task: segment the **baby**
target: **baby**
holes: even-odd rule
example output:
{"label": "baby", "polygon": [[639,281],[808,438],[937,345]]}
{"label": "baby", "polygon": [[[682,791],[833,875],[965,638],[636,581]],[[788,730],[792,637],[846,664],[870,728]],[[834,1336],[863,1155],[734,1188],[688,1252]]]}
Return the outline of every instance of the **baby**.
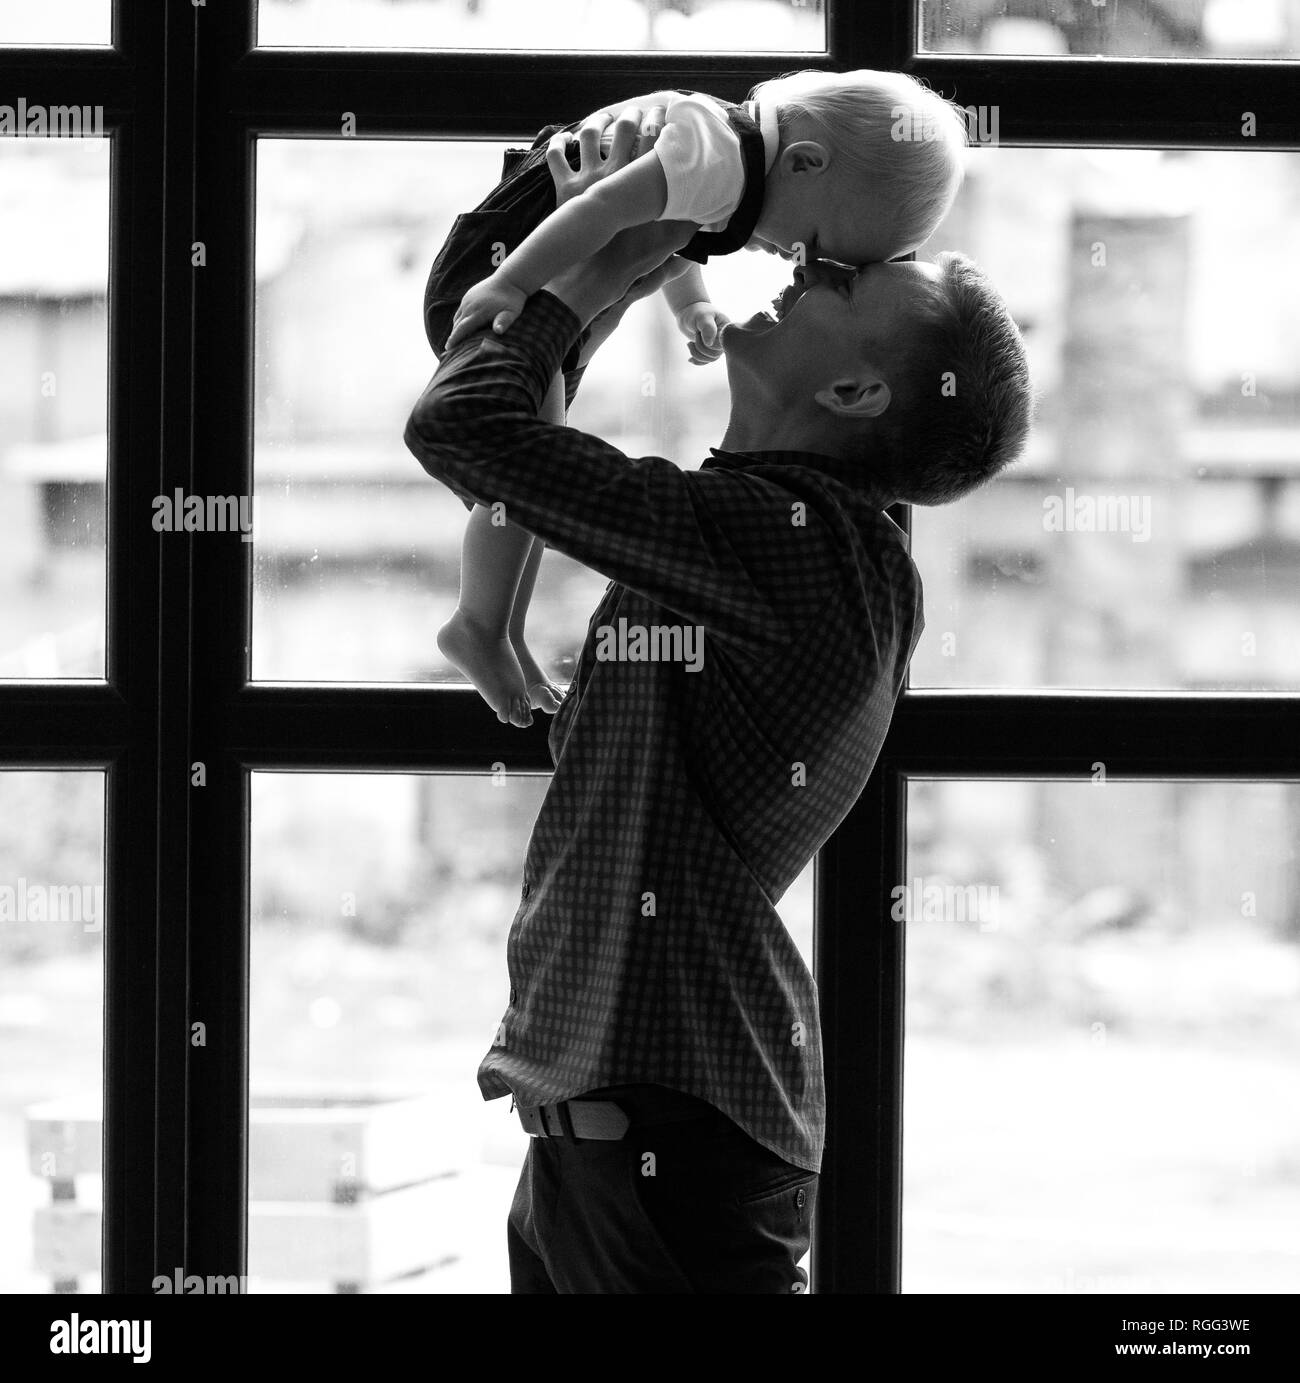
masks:
{"label": "baby", "polygon": [[[742,106],[697,93],[659,92],[603,109],[609,115],[631,104],[664,109],[663,128],[653,147],[558,207],[545,153],[558,125],[543,130],[529,151],[508,150],[502,182],[475,211],[458,217],[432,268],[425,297],[425,331],[439,356],[476,330],[506,331],[531,295],[560,273],[596,253],[624,228],[659,220],[691,221],[701,228],[678,254],[694,264],[662,289],[696,365],[718,358],[727,317],[710,302],[697,264],[743,247],[768,250],[804,263],[823,258],[851,265],[888,260],[916,249],[929,237],[949,208],[962,178],[966,126],[959,110],[905,74],[861,70],[840,74],[806,71],[760,83]],[[562,696],[527,649],[523,627],[544,543],[481,506],[473,506],[464,541],[459,606],[437,635],[440,651],[475,685],[502,722],[528,726],[533,707],[553,714]],[[564,424],[563,378],[556,377],[542,406],[542,420]],[[576,347],[563,367],[576,365]]]}

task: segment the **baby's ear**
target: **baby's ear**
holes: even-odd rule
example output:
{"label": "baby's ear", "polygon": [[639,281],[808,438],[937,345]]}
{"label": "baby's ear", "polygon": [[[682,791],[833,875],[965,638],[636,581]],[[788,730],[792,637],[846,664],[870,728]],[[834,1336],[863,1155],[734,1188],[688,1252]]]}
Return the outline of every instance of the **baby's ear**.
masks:
{"label": "baby's ear", "polygon": [[801,140],[786,146],[781,155],[782,168],[789,173],[803,173],[820,174],[830,165],[830,155],[828,149],[816,140]]}

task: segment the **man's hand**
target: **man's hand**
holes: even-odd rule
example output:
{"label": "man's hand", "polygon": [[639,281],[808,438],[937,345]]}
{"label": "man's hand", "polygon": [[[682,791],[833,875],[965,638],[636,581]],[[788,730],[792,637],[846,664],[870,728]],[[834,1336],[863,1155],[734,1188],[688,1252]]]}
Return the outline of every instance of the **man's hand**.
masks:
{"label": "man's hand", "polygon": [[466,291],[456,311],[444,350],[449,350],[474,332],[491,326],[492,330],[499,334],[505,331],[523,309],[528,296],[513,285],[501,273],[495,273]]}
{"label": "man's hand", "polygon": [[[555,186],[557,207],[578,195],[599,180],[620,169],[652,147],[662,128],[666,109],[660,104],[645,109],[634,104],[622,109],[616,116],[608,110],[596,112],[584,121],[574,136],[565,131],[558,132],[549,140],[546,159]],[[579,169],[570,168],[566,153],[569,141],[576,137],[579,150]]]}
{"label": "man's hand", "polygon": [[698,365],[707,364],[721,357],[722,353],[721,339],[722,329],[732,320],[711,302],[697,301],[687,305],[676,314],[676,320],[680,330],[689,340],[688,352],[692,363]]}

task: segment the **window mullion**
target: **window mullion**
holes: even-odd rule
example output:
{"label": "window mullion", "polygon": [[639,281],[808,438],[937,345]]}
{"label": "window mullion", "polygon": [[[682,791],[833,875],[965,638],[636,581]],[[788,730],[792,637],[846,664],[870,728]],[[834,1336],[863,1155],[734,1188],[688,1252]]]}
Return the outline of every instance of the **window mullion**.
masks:
{"label": "window mullion", "polygon": [[[166,767],[186,759],[188,698],[187,567],[184,546],[161,547],[150,523],[153,497],[187,465],[189,367],[187,351],[172,344],[189,341],[188,300],[167,275],[168,227],[189,222],[187,184],[177,180],[176,162],[186,165],[183,87],[167,80],[168,62],[175,63],[174,8],[159,18],[121,2],[115,9],[115,51],[88,70],[125,74],[106,95],[105,123],[113,132],[109,307],[109,460],[107,505],[107,689],[53,695],[46,720],[65,702],[68,717],[93,705],[107,756],[105,860],[107,908],[105,955],[102,1263],[104,1292],[149,1293],[155,1276],[183,1262],[185,1185],[185,906],[183,861],[186,847],[186,780]],[[76,733],[71,725],[50,725],[62,746]],[[98,94],[92,81],[78,100],[94,103]]]}
{"label": "window mullion", "polygon": [[905,782],[883,755],[856,805],[818,854],[815,889],[815,967],[820,1003],[828,1119],[813,1251],[813,1290],[820,1293],[880,1294],[898,1292],[901,1278],[902,1101],[904,960],[903,931],[890,922],[891,888],[902,875],[905,847]]}

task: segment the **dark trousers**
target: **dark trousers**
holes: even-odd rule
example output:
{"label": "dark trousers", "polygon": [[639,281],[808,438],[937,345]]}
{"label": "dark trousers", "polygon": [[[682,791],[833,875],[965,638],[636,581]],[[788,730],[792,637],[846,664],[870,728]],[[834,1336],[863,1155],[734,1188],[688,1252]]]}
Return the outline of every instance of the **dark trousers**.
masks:
{"label": "dark trousers", "polygon": [[645,1125],[634,1123],[619,1141],[532,1137],[508,1219],[511,1293],[740,1294],[806,1292],[808,1275],[796,1265],[808,1250],[818,1175],[791,1164],[756,1143],[720,1113],[705,1106],[706,1114],[686,1121]]}
{"label": "dark trousers", "polygon": [[[546,160],[549,138],[565,126],[551,125],[541,130],[529,150],[509,149],[504,154],[501,181],[475,209],[458,215],[434,261],[425,288],[424,315],[426,334],[434,353],[441,357],[459,302],[468,289],[489,276],[505,256],[512,252],[557,207],[554,186]],[[580,159],[576,142],[569,152],[569,162],[576,167]],[[574,366],[566,361],[565,370]]]}

